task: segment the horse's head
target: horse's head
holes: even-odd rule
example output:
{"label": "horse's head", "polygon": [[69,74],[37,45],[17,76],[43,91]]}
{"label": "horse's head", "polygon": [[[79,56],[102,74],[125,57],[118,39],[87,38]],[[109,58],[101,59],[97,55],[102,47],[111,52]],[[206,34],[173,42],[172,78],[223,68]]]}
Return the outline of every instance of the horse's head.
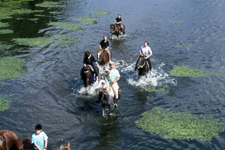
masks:
{"label": "horse's head", "polygon": [[93,82],[89,80],[92,80],[92,73],[90,72],[94,72],[94,70],[91,65],[85,65],[87,66],[82,69],[83,72],[81,74],[82,78],[86,87],[87,86],[89,85],[89,82]]}
{"label": "horse's head", "polygon": [[62,146],[61,145],[59,149],[56,150],[71,150],[70,145],[70,143],[68,143],[66,147]]}
{"label": "horse's head", "polygon": [[136,68],[139,69],[144,67],[146,62],[147,61],[143,58],[145,57],[140,57],[136,65]]}
{"label": "horse's head", "polygon": [[109,83],[107,79],[105,78],[107,77],[102,77],[97,86],[95,89],[95,91],[106,90],[108,90],[110,86],[109,87]]}
{"label": "horse's head", "polygon": [[115,26],[115,24],[111,24],[110,27],[110,33],[114,33],[115,31],[116,24]]}

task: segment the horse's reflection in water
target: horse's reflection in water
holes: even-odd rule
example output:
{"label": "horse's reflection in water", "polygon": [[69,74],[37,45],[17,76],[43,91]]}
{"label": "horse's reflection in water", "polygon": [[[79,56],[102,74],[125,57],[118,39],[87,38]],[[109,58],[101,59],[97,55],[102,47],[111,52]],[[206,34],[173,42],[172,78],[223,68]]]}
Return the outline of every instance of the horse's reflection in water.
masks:
{"label": "horse's reflection in water", "polygon": [[102,116],[106,115],[105,114],[105,106],[108,106],[109,108],[109,114],[112,115],[111,110],[112,112],[113,106],[113,101],[114,93],[112,89],[109,84],[108,80],[104,77],[99,81],[99,83],[95,89],[95,90],[103,93],[103,96],[101,97],[102,111]]}

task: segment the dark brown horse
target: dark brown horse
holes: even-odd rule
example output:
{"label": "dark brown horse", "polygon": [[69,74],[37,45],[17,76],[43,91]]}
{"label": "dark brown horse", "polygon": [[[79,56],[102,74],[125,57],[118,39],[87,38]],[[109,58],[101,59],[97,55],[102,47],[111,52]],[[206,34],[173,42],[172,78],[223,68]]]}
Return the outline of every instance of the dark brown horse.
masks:
{"label": "dark brown horse", "polygon": [[94,71],[94,70],[91,65],[87,65],[87,66],[82,68],[80,73],[81,75],[81,77],[83,81],[85,87],[87,87],[89,85],[93,84],[95,82]]}
{"label": "dark brown horse", "polygon": [[117,35],[121,35],[121,31],[124,35],[125,33],[125,25],[123,24],[121,24],[122,31],[119,26],[120,25],[111,24],[110,27],[110,32],[112,36],[113,34],[118,36],[117,37],[119,36]]}
{"label": "dark brown horse", "polygon": [[34,150],[33,145],[31,142],[31,138],[21,138],[17,140],[16,143],[17,150]]}
{"label": "dark brown horse", "polygon": [[135,70],[138,69],[138,75],[139,77],[144,75],[148,75],[147,74],[151,69],[151,64],[149,64],[148,60],[144,59],[144,57],[140,56],[136,64],[135,69]]}
{"label": "dark brown horse", "polygon": [[14,146],[18,137],[17,136],[14,132],[8,130],[2,129],[4,130],[0,130],[0,150],[8,150]]}
{"label": "dark brown horse", "polygon": [[111,50],[108,49],[107,51],[102,49],[98,50],[96,51],[98,51],[97,55],[98,63],[99,61],[100,65],[102,65],[106,66],[110,59],[111,61],[112,57],[112,53]]}

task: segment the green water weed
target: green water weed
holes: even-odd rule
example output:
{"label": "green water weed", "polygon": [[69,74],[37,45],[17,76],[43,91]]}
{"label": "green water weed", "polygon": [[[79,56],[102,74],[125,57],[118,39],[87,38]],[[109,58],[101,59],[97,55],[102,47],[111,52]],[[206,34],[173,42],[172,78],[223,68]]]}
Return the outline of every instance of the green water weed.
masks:
{"label": "green water weed", "polygon": [[92,10],[91,13],[95,14],[106,15],[113,13],[110,11],[96,10]]}
{"label": "green water weed", "polygon": [[0,28],[8,27],[9,25],[9,23],[4,23],[0,22]]}
{"label": "green water weed", "polygon": [[41,45],[48,45],[52,43],[53,39],[50,37],[39,37],[35,38],[15,38],[11,40],[15,42],[19,45],[23,45],[27,46],[34,47]]}
{"label": "green water weed", "polygon": [[14,32],[13,30],[7,29],[2,29],[1,31],[0,29],[0,34],[10,34]]}
{"label": "green water weed", "polygon": [[72,19],[80,22],[86,24],[95,24],[98,22],[96,20],[100,18],[98,17],[71,17]]}
{"label": "green water weed", "polygon": [[49,25],[58,26],[59,26],[63,29],[71,30],[76,31],[78,31],[83,30],[82,25],[74,23],[64,22],[50,22]]}
{"label": "green water weed", "polygon": [[152,110],[142,113],[142,118],[136,121],[135,122],[137,126],[145,131],[149,132],[152,134],[158,135],[163,138],[168,139],[194,140],[206,141],[210,141],[214,137],[218,137],[220,133],[225,131],[222,127],[225,125],[219,120],[221,119],[213,119],[213,117],[209,116],[196,116],[184,111],[185,112],[175,112],[167,110],[164,110],[158,107],[154,107]]}
{"label": "green water weed", "polygon": [[35,4],[35,6],[40,7],[45,7],[49,8],[56,7],[65,7],[58,2],[45,1],[45,2],[39,4]]}

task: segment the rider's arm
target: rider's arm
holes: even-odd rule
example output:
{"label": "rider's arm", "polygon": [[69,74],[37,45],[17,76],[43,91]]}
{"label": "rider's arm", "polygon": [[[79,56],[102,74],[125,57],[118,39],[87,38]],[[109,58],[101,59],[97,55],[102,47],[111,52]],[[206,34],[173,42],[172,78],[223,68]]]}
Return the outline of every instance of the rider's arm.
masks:
{"label": "rider's arm", "polygon": [[99,48],[102,49],[101,45],[99,43]]}
{"label": "rider's arm", "polygon": [[46,138],[45,143],[44,149],[46,150],[47,148],[48,140]]}
{"label": "rider's arm", "polygon": [[140,50],[139,52],[140,56],[143,56]]}

